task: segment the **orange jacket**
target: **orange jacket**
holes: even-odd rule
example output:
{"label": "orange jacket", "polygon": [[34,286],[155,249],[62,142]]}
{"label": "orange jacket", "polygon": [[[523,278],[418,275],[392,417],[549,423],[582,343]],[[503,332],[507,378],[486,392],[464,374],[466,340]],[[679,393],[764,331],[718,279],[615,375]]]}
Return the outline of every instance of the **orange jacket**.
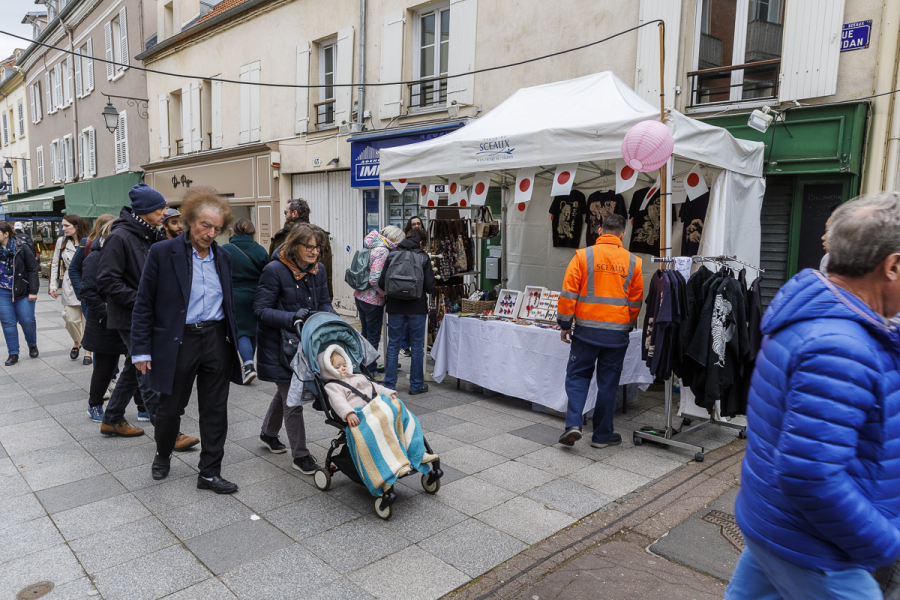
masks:
{"label": "orange jacket", "polygon": [[558,321],[565,330],[574,322],[580,327],[611,331],[630,331],[637,320],[643,297],[642,260],[624,249],[618,236],[608,234],[599,236],[594,246],[578,250],[568,266],[558,304]]}

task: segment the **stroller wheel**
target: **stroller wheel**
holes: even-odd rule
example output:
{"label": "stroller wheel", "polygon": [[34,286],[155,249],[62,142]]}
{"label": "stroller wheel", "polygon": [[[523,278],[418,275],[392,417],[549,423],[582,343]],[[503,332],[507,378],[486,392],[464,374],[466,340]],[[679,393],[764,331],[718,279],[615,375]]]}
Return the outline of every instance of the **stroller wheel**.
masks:
{"label": "stroller wheel", "polygon": [[324,469],[317,469],[314,474],[314,482],[317,488],[322,491],[326,491],[330,489],[332,478],[331,474],[328,470]]}
{"label": "stroller wheel", "polygon": [[435,494],[439,491],[440,487],[440,478],[435,477],[431,474],[423,474],[421,478],[422,487],[427,493],[431,494]]}
{"label": "stroller wheel", "polygon": [[385,498],[382,496],[375,499],[374,507],[376,515],[381,519],[386,521],[390,520],[393,515],[392,505],[384,502]]}

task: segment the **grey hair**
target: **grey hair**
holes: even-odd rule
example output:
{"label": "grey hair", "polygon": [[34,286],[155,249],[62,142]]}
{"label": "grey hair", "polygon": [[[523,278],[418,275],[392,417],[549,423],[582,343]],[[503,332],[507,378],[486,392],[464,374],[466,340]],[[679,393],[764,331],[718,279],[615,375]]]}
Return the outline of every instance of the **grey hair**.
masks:
{"label": "grey hair", "polygon": [[380,234],[392,242],[398,244],[402,242],[406,237],[402,229],[396,226],[392,225],[388,225],[381,230]]}
{"label": "grey hair", "polygon": [[828,272],[832,274],[854,277],[862,277],[876,270],[888,256],[900,252],[900,194],[893,192],[880,192],[861,196],[842,205],[834,211],[827,235],[829,255]]}
{"label": "grey hair", "polygon": [[618,235],[624,233],[626,228],[625,218],[618,214],[613,213],[609,215],[604,216],[600,230],[604,234],[609,234]]}

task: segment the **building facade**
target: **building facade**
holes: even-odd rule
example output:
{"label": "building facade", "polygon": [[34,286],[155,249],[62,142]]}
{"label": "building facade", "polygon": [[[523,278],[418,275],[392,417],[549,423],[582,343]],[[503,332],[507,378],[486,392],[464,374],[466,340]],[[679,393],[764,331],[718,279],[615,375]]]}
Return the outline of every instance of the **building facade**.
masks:
{"label": "building facade", "polygon": [[12,175],[7,175],[4,168],[0,168],[0,182],[4,191],[0,196],[25,192],[29,189],[31,170],[29,150],[29,116],[23,74],[15,68],[15,61],[23,50],[16,50],[14,54],[0,63],[0,167],[4,167],[8,163],[12,168]]}

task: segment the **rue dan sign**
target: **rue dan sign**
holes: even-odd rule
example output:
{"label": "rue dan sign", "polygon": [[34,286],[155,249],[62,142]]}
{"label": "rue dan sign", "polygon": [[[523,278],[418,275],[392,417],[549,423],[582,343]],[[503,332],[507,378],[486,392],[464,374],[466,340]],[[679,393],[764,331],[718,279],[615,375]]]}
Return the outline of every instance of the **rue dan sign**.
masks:
{"label": "rue dan sign", "polygon": [[862,21],[844,24],[842,30],[842,35],[841,52],[863,49],[868,47],[870,41],[872,25],[872,20]]}

